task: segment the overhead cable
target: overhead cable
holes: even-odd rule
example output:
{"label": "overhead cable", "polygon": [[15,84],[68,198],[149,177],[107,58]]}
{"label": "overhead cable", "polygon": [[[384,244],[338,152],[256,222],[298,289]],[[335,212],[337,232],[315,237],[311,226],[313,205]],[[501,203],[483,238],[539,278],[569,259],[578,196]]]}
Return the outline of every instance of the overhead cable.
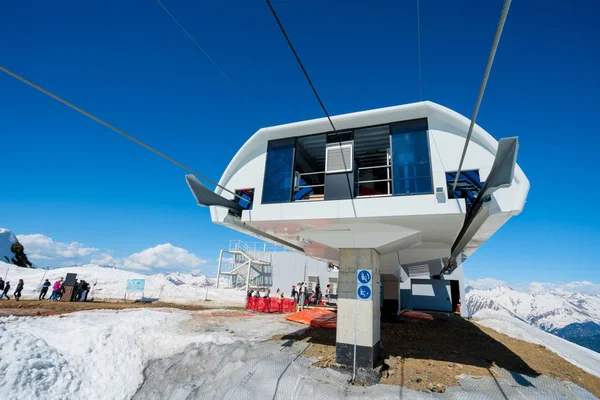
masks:
{"label": "overhead cable", "polygon": [[422,101],[422,76],[421,53],[421,49],[420,26],[420,1],[416,0],[417,10],[417,36],[418,54],[418,58],[419,80],[419,100]]}
{"label": "overhead cable", "polygon": [[159,151],[154,148],[130,135],[110,124],[84,110],[64,99],[5,67],[0,64],[0,71],[5,73],[35,89],[67,106],[85,116],[110,129],[115,132],[152,152],[208,182],[235,196],[242,200],[245,200],[243,198],[230,190],[220,185],[216,182],[202,174]]}
{"label": "overhead cable", "polygon": [[155,0],[162,8],[165,12],[175,23],[192,42],[204,55],[213,65],[230,84],[244,99],[248,104],[253,105],[249,98],[242,91],[229,77],[200,45],[186,29],[166,7],[160,0]]}
{"label": "overhead cable", "polygon": [[511,0],[505,0],[494,38],[491,50],[490,51],[483,79],[480,88],[474,112],[470,124],[462,154],[452,189],[452,193],[454,193],[456,189],[466,153],[482,100],[498,46],[503,30],[508,13],[511,4]]}
{"label": "overhead cable", "polygon": [[[327,118],[332,128],[333,132],[338,136],[340,149],[342,149],[341,136],[335,127],[331,118],[315,87],[291,41],[284,28],[277,14],[270,1],[271,0],[266,0],[267,3],[279,27],[298,63],[315,96]],[[357,217],[353,193],[348,174],[345,174],[346,176],[348,187],[351,198],[353,209],[355,217]],[[343,150],[341,153],[344,166],[344,170],[348,170],[343,152]]]}

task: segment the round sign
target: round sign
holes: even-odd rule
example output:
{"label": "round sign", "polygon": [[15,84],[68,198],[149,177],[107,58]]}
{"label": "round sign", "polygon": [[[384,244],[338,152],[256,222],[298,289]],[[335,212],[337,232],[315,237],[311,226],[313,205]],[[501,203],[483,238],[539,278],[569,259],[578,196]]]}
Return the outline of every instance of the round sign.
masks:
{"label": "round sign", "polygon": [[371,281],[372,277],[370,272],[365,270],[363,270],[359,272],[358,276],[358,280],[363,284],[367,284]]}
{"label": "round sign", "polygon": [[360,299],[369,299],[371,296],[371,290],[368,286],[364,285],[361,285],[357,290],[357,294]]}

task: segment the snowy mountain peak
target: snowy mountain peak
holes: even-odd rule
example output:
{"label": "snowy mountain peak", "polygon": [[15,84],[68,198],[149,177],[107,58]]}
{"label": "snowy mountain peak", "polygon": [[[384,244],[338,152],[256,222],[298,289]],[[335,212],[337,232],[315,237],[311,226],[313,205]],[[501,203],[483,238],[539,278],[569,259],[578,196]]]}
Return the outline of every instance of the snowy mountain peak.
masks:
{"label": "snowy mountain peak", "polygon": [[14,258],[14,254],[11,250],[11,246],[18,241],[15,234],[8,229],[0,228],[0,261],[6,262],[10,263],[10,259]]}
{"label": "snowy mountain peak", "polygon": [[543,290],[536,290],[530,293],[518,291],[506,286],[500,286],[492,289],[471,289],[467,295],[467,309],[470,315],[475,315],[482,310],[488,309],[500,311],[548,331],[552,331],[563,328],[571,324],[593,322],[600,325],[600,297],[596,295],[591,295],[569,292],[561,289]]}

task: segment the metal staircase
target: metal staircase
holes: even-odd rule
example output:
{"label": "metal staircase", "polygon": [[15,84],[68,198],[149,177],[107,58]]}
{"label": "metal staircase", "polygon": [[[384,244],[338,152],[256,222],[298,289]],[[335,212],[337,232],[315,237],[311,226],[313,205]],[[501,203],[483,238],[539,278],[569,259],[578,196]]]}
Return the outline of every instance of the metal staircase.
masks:
{"label": "metal staircase", "polygon": [[[217,275],[217,289],[222,275],[230,277],[230,287],[238,289],[244,289],[247,291],[251,289],[258,290],[265,290],[273,285],[272,273],[272,259],[271,254],[275,251],[286,251],[283,248],[266,243],[246,243],[238,240],[236,241],[230,241],[228,250],[221,250],[219,260]],[[224,260],[223,254],[230,254],[233,256],[228,260]],[[231,266],[229,270],[223,266],[223,261]]]}

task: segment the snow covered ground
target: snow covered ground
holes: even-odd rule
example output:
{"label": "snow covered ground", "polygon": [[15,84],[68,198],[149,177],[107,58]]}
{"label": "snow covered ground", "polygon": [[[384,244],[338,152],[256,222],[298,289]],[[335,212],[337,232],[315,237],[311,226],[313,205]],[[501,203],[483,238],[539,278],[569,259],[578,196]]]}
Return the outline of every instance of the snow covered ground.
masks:
{"label": "snow covered ground", "polygon": [[[145,275],[120,269],[103,267],[92,264],[48,270],[21,268],[11,264],[7,264],[0,261],[0,277],[11,282],[11,287],[15,287],[18,279],[24,279],[23,298],[37,298],[42,281],[47,278],[53,283],[61,277],[65,277],[67,273],[76,273],[79,280],[83,279],[92,285],[96,284],[88,297],[98,300],[115,299],[123,299],[125,295],[125,288],[128,279],[145,279],[146,283],[143,295],[147,298],[154,298],[166,302],[194,304],[208,299],[218,304],[243,304],[245,300],[245,292],[237,290],[223,288],[215,289],[215,279],[200,275],[178,273],[167,275],[163,274]],[[128,293],[127,299],[136,299],[141,298],[142,293]]]}
{"label": "snow covered ground", "polygon": [[382,398],[424,399],[436,398],[465,400],[507,398],[564,398],[595,399],[590,393],[571,383],[563,383],[547,377],[530,378],[499,371],[502,378],[483,377],[476,379],[465,376],[459,377],[460,387],[452,387],[442,394],[423,393],[401,387],[380,384],[369,387],[358,387],[348,384],[348,375],[329,369],[310,366],[316,360],[301,356],[309,343],[283,340],[267,340],[276,334],[288,334],[304,328],[284,320],[281,315],[214,315],[169,309],[131,309],[119,311],[89,311],[51,317],[0,317],[0,391],[2,399],[21,400],[48,398],[73,399],[244,399],[301,399],[308,398],[347,399]]}
{"label": "snow covered ground", "polygon": [[594,375],[600,377],[600,354],[556,336],[541,330],[535,326],[530,325],[512,316],[504,310],[481,310],[473,317],[475,321],[484,326],[488,327],[512,337],[532,343],[540,344],[564,358],[568,361],[589,373]]}
{"label": "snow covered ground", "polygon": [[[262,340],[277,332],[291,330],[289,324],[271,320],[266,325],[264,318],[259,316],[245,321],[244,327],[236,337],[221,327],[215,327],[207,322],[192,330],[186,323],[192,319],[193,313],[170,309],[136,310],[117,311],[91,311],[42,318],[20,317],[0,317],[0,389],[2,399],[40,399],[53,393],[55,398],[76,399],[130,399],[144,381],[143,370],[150,360],[171,356],[181,352],[190,344],[197,345],[211,343],[225,348],[237,341]],[[228,318],[230,329],[237,329],[235,318]],[[204,322],[208,318],[198,318]]]}

